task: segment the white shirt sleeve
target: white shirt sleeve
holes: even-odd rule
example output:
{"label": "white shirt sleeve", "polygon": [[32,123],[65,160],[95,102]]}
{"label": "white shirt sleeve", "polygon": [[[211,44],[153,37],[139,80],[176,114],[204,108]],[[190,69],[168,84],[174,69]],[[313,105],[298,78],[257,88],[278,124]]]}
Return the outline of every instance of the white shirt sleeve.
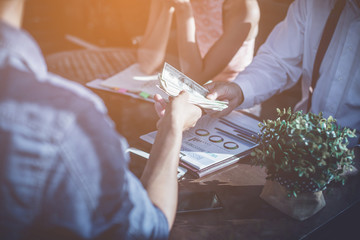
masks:
{"label": "white shirt sleeve", "polygon": [[286,18],[275,27],[264,44],[260,48],[257,55],[249,66],[237,76],[234,82],[240,86],[244,94],[244,101],[239,108],[248,108],[253,106],[266,100],[275,94],[279,93],[284,90],[289,88],[295,84],[301,75],[302,71],[302,63],[304,44],[304,30],[307,19],[306,20],[307,13],[306,9],[307,1],[297,0],[290,5]]}

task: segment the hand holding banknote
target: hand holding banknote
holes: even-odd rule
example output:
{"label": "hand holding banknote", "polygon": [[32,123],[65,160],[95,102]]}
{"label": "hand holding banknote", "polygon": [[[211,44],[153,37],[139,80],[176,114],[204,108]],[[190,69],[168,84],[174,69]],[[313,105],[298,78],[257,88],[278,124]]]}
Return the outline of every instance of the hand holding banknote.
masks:
{"label": "hand holding banknote", "polygon": [[205,109],[209,109],[217,111],[221,111],[227,108],[228,106],[226,101],[212,100],[205,97],[209,94],[209,91],[170,65],[165,62],[163,70],[161,74],[159,74],[159,78],[160,88],[170,96],[174,97],[178,95],[182,91],[188,92],[189,96],[189,102],[198,106]]}
{"label": "hand holding banknote", "polygon": [[171,98],[169,104],[162,99],[160,95],[156,94],[154,98],[155,102],[155,108],[157,113],[160,118],[157,124],[158,129],[164,122],[167,118],[169,122],[170,120],[175,118],[175,122],[181,126],[182,126],[182,130],[186,130],[194,126],[199,118],[201,117],[202,113],[201,109],[197,106],[189,103],[188,98],[189,100],[189,94],[183,90],[177,97]]}
{"label": "hand holding banknote", "polygon": [[227,100],[228,104],[228,108],[227,108],[222,111],[211,112],[210,115],[211,115],[216,118],[226,116],[243,102],[244,98],[242,90],[239,85],[233,82],[213,82],[209,84],[204,85],[208,91],[209,89],[209,93],[207,96],[208,99]]}

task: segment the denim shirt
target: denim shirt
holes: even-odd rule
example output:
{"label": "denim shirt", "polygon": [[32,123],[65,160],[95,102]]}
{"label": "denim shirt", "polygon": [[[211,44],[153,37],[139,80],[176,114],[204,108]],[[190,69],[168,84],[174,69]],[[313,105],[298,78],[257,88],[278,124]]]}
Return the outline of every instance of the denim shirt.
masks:
{"label": "denim shirt", "polygon": [[83,87],[47,72],[45,62],[37,45],[27,33],[0,22],[0,239],[167,239],[169,230],[167,221],[163,213],[152,203],[140,182],[127,168],[128,157],[125,153],[127,142],[115,132],[113,124],[106,114],[106,109],[100,99]]}

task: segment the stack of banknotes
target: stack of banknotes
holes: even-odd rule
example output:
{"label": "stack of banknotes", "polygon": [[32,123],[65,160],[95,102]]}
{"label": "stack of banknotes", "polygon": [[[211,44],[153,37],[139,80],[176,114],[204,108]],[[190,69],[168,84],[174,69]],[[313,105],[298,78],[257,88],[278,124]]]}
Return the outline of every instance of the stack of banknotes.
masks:
{"label": "stack of banknotes", "polygon": [[189,93],[190,97],[189,98],[189,102],[198,106],[205,109],[209,109],[217,111],[221,111],[227,108],[228,106],[227,102],[223,101],[206,99],[206,97],[209,91],[173,67],[169,64],[165,62],[162,72],[159,76],[160,88],[164,91],[170,96],[176,96],[183,90]]}

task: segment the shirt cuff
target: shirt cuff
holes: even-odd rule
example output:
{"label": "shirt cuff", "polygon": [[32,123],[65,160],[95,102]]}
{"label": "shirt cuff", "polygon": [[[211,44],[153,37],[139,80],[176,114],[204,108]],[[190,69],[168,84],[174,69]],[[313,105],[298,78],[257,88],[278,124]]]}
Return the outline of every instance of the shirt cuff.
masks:
{"label": "shirt cuff", "polygon": [[239,106],[237,109],[244,109],[249,108],[254,106],[255,92],[253,87],[251,83],[248,79],[244,79],[243,76],[241,80],[239,80],[235,79],[234,82],[235,83],[241,88],[243,94],[244,100]]}

